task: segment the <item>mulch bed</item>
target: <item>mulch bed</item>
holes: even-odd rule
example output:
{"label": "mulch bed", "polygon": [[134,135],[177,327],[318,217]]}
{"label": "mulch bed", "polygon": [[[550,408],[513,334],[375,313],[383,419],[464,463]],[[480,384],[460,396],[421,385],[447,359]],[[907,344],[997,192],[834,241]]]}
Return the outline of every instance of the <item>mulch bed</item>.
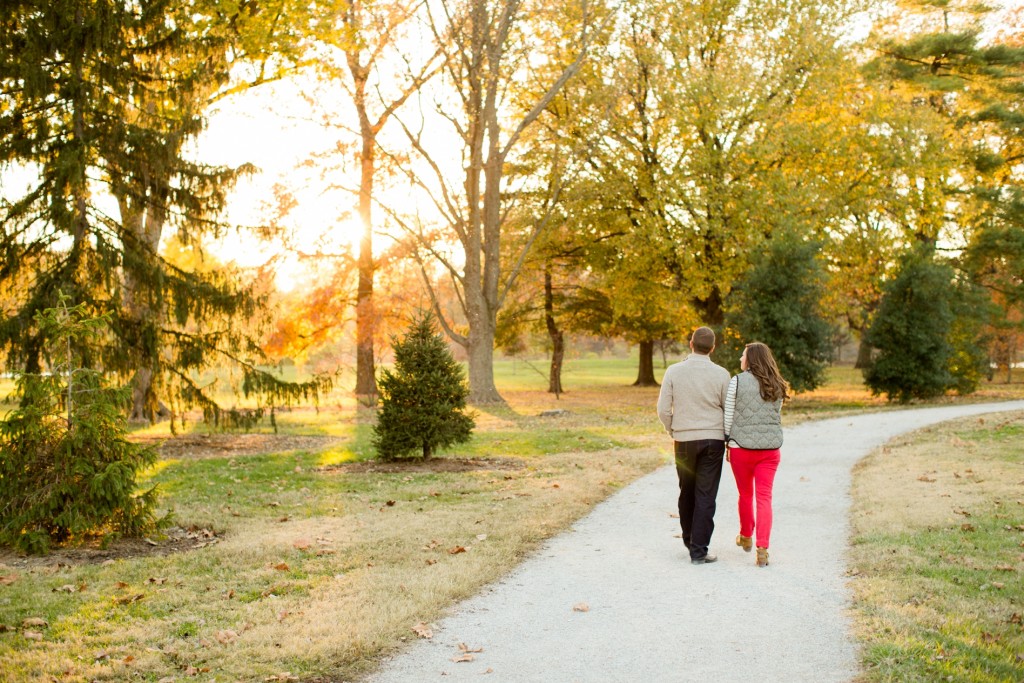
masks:
{"label": "mulch bed", "polygon": [[193,433],[173,436],[132,436],[131,441],[156,446],[161,457],[179,459],[198,459],[222,457],[256,455],[265,453],[301,450],[314,451],[324,448],[340,440],[338,437],[314,435],[295,435],[252,433],[237,434],[231,433]]}
{"label": "mulch bed", "polygon": [[475,471],[498,470],[507,471],[525,468],[525,463],[522,459],[500,457],[490,458],[472,458],[438,457],[425,459],[420,458],[387,462],[381,461],[361,461],[321,467],[318,471],[329,473],[453,473]]}
{"label": "mulch bed", "polygon": [[0,548],[0,566],[17,569],[30,570],[43,568],[55,570],[65,567],[98,564],[124,559],[152,556],[159,556],[206,547],[220,540],[214,531],[208,529],[173,527],[152,539],[122,538],[112,540],[104,547],[98,538],[78,545],[54,548],[46,555],[23,555],[6,548]]}

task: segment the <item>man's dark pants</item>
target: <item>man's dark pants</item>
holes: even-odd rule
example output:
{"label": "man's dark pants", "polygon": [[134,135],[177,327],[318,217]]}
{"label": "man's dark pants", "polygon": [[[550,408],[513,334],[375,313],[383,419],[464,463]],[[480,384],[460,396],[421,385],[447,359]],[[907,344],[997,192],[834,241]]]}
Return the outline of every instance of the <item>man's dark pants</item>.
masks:
{"label": "man's dark pants", "polygon": [[684,542],[689,548],[691,559],[699,559],[706,556],[714,528],[714,516],[723,463],[725,445],[723,440],[675,441],[675,458],[680,490],[678,503],[680,523]]}

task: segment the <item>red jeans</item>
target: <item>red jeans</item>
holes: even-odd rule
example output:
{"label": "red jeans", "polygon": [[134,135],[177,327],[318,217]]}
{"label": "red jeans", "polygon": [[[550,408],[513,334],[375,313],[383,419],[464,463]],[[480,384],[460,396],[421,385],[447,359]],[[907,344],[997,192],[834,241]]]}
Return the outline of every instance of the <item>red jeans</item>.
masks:
{"label": "red jeans", "polygon": [[781,450],[751,450],[733,446],[730,450],[730,462],[737,486],[739,496],[738,507],[740,523],[740,534],[749,537],[754,536],[755,526],[755,517],[754,502],[756,489],[756,547],[768,548],[772,522],[772,492],[774,479],[781,457]]}

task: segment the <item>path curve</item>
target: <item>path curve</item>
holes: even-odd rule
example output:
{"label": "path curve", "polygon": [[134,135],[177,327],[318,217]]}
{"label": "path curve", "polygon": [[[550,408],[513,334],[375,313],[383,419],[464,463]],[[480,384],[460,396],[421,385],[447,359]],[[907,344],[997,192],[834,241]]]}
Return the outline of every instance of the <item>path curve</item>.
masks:
{"label": "path curve", "polygon": [[[857,649],[851,637],[845,569],[852,466],[867,453],[899,434],[955,418],[999,411],[1024,410],[1024,401],[889,411],[806,423],[786,430],[782,462],[776,480],[771,567],[758,570],[752,557],[732,544],[738,527],[735,486],[728,468],[723,474],[711,550],[721,557],[715,565],[692,566],[681,544],[677,519],[670,518],[675,506],[675,471],[665,466],[616,493],[506,576],[455,608],[438,625],[432,640],[420,640],[384,663],[368,683],[484,681],[524,683],[717,682],[848,682],[858,673]],[[482,649],[471,662],[452,662],[460,653],[458,643]],[[573,611],[579,603],[587,603],[589,611]]]}

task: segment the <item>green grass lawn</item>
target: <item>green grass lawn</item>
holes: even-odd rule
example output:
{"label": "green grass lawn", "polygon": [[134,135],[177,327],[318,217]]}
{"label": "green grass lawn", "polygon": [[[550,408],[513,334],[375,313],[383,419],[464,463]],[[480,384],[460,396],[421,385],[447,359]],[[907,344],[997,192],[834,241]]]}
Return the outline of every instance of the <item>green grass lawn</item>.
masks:
{"label": "green grass lawn", "polygon": [[864,645],[865,681],[996,683],[1024,681],[1024,453],[1021,446],[1024,435],[1024,414],[1019,412],[964,419],[907,435],[863,460],[855,469],[853,495],[852,581],[859,635]]}

